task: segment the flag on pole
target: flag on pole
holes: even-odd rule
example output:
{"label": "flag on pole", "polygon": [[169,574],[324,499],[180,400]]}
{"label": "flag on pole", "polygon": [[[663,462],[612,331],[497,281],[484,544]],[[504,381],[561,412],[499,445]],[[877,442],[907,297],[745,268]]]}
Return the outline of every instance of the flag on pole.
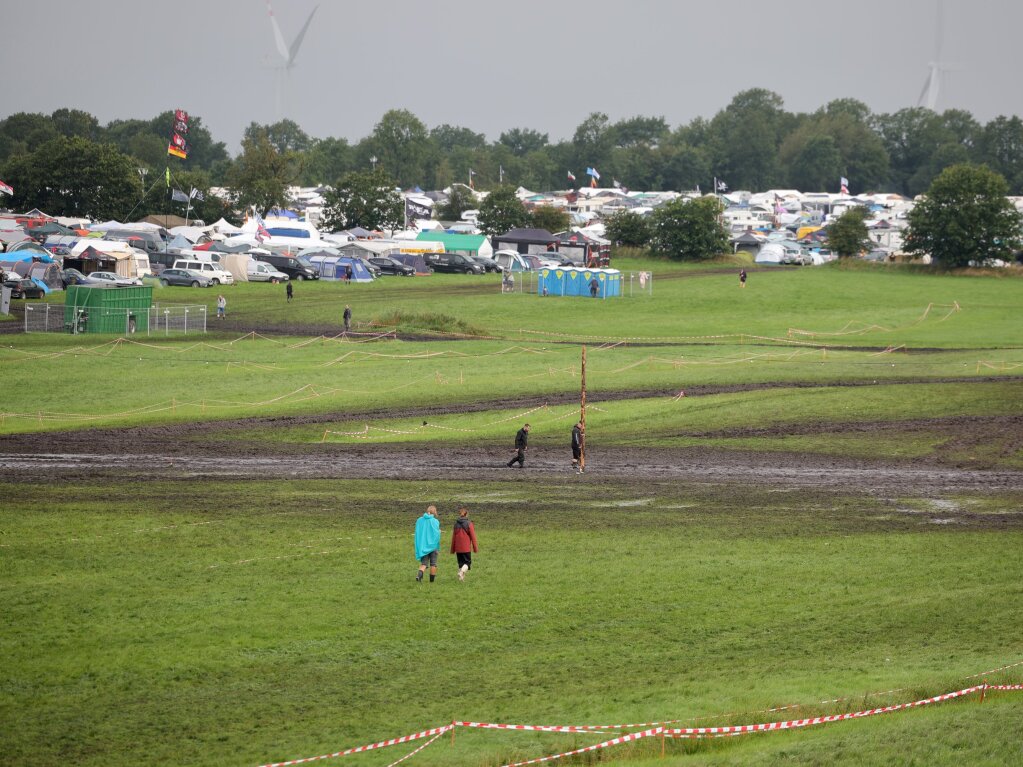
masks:
{"label": "flag on pole", "polygon": [[405,202],[405,215],[407,220],[430,219],[432,214],[431,209],[428,205],[420,204],[406,197]]}
{"label": "flag on pole", "polygon": [[265,222],[260,214],[256,210],[254,213],[256,224],[256,232],[255,237],[258,243],[261,244],[272,235],[265,226]]}
{"label": "flag on pole", "polygon": [[191,198],[184,192],[176,188],[172,190],[171,197],[172,201],[181,202],[189,202]]}
{"label": "flag on pole", "polygon": [[166,167],[165,172],[166,187],[169,189],[171,185],[171,177],[169,167]]}
{"label": "flag on pole", "polygon": [[723,180],[715,179],[715,186],[717,192],[723,192],[727,191],[728,187],[726,183]]}
{"label": "flag on pole", "polygon": [[204,201],[204,194],[198,189],[193,187],[189,195],[189,199],[195,199],[200,201]]}
{"label": "flag on pole", "polygon": [[570,171],[567,172],[567,177],[569,181],[574,182],[576,181],[576,178],[574,174]]}
{"label": "flag on pole", "polygon": [[849,183],[847,178],[841,176],[840,181],[840,190],[842,194],[848,195],[849,193],[848,185]]}
{"label": "flag on pole", "polygon": [[469,172],[469,187],[474,190],[474,183],[473,179],[476,174],[470,167]]}
{"label": "flag on pole", "polygon": [[8,184],[0,180],[0,193],[9,195],[13,195],[14,191],[12,187]]}

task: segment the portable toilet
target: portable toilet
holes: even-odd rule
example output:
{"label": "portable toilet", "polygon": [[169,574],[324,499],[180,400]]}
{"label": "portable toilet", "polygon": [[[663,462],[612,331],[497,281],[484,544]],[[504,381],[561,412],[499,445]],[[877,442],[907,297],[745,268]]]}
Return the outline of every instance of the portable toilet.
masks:
{"label": "portable toilet", "polygon": [[65,299],[65,313],[64,322],[69,332],[117,334],[129,335],[141,331],[148,331],[153,286],[115,287],[74,285],[68,287]]}

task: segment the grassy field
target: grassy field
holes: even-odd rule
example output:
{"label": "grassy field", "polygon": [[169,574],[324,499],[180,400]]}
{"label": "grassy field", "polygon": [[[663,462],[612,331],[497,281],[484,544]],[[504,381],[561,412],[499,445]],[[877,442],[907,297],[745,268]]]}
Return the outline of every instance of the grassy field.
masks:
{"label": "grassy field", "polygon": [[[178,482],[4,486],[1,645],[6,667],[0,704],[6,764],[246,764],[318,754],[443,724],[454,719],[542,724],[593,724],[680,719],[716,724],[764,721],[763,708],[796,703],[812,704],[797,715],[895,703],[967,686],[963,677],[1023,658],[1018,629],[1023,621],[1020,498],[978,496],[957,499],[958,508],[985,508],[985,513],[953,526],[931,522],[957,513],[925,498],[870,499],[796,491],[762,493],[733,488],[666,485],[615,489],[553,483],[540,498],[529,483],[297,482]],[[1009,763],[1019,752],[1023,699],[1006,693],[980,706],[974,700],[880,721],[834,724],[828,732],[760,736],[752,743],[668,744],[675,763],[883,764],[909,751],[925,758],[956,753],[966,763]],[[440,502],[446,543],[456,502],[470,504],[482,549],[466,584],[456,582],[451,556],[444,553],[437,584],[415,584],[410,529],[427,501]],[[493,765],[598,741],[600,736],[461,731],[452,748],[446,738],[418,757],[420,764]],[[654,756],[660,747],[651,741],[611,758]],[[396,753],[352,759],[355,764],[388,764]],[[838,696],[851,700],[829,706],[811,705]],[[864,692],[908,688],[865,699]]]}
{"label": "grassy field", "polygon": [[[799,703],[798,716],[904,702],[968,686],[967,676],[1023,659],[1023,519],[1019,492],[901,494],[767,487],[740,473],[733,484],[571,483],[560,477],[464,482],[132,480],[4,475],[0,480],[0,679],[0,765],[248,764],[323,754],[463,718],[537,724],[603,724],[674,719],[712,724],[764,722],[768,708]],[[588,344],[588,437],[603,447],[701,448],[1007,469],[1023,468],[1018,420],[1023,409],[1023,339],[1019,279],[878,268],[756,269],[742,291],[733,268],[633,261],[622,269],[654,271],[654,295],[602,301],[499,294],[496,277],[435,276],[355,285],[301,283],[290,306],[280,285],[227,287],[229,321],[208,335],[183,338],[3,335],[0,440],[31,432],[283,416],[318,418],[236,425],[230,432],[190,435],[197,455],[230,441],[309,452],[367,441],[421,444],[426,448],[507,442],[520,415],[531,410],[534,446],[565,446],[579,386],[580,342]],[[808,731],[694,743],[642,742],[573,764],[1006,764],[1018,760],[1023,734],[1023,694],[1006,693]],[[429,501],[440,503],[446,544],[456,503],[470,504],[483,545],[468,584],[457,583],[449,554],[434,586],[413,583],[411,525]],[[487,767],[594,743],[603,736],[459,730],[407,763]],[[426,340],[359,343],[334,337],[345,301],[369,334],[388,324]],[[163,289],[157,300],[214,302],[217,292]],[[412,749],[345,758],[349,765],[385,765]],[[1020,666],[987,681],[1021,681]],[[416,407],[444,410],[423,420]]]}

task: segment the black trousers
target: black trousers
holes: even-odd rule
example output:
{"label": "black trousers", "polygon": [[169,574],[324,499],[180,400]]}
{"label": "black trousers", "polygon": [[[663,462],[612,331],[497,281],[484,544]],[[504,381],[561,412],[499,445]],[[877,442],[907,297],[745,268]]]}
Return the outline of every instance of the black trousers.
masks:
{"label": "black trousers", "polygon": [[520,467],[524,467],[524,458],[525,450],[520,447],[517,451],[517,455],[507,464],[509,468],[517,462],[519,463]]}

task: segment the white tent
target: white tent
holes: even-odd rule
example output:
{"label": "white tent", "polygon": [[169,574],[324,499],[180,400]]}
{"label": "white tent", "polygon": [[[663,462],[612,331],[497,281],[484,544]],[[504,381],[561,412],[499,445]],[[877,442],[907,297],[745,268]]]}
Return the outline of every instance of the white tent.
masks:
{"label": "white tent", "polygon": [[785,254],[784,248],[780,243],[774,242],[768,242],[761,246],[755,258],[755,263],[765,263],[780,264]]}

